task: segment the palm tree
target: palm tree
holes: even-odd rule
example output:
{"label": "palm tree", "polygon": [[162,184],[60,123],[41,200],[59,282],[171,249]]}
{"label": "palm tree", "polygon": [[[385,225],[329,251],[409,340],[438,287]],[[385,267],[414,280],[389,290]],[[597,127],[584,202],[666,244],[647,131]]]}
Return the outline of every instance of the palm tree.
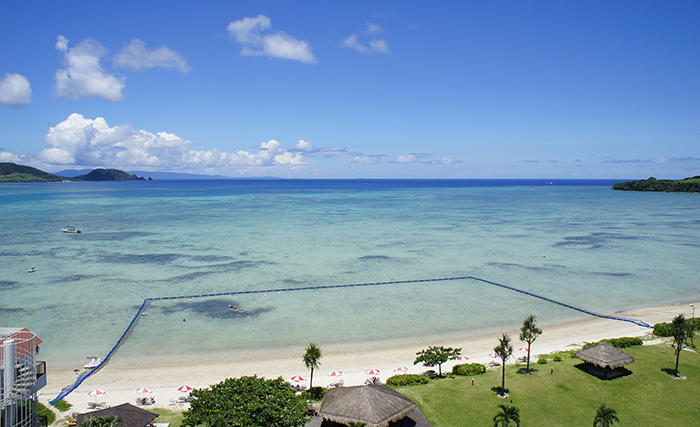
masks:
{"label": "palm tree", "polygon": [[530,371],[530,354],[531,344],[535,341],[538,336],[542,334],[542,330],[537,327],[535,320],[535,316],[531,314],[525,319],[521,328],[521,332],[519,338],[522,341],[527,343],[527,364],[526,371],[529,375]]}
{"label": "palm tree", "polygon": [[500,422],[501,427],[508,427],[512,421],[518,427],[520,426],[520,418],[519,409],[514,406],[509,406],[501,404],[502,405],[498,405],[500,412],[495,415],[493,419],[494,423],[494,427],[498,427]]}
{"label": "palm tree", "polygon": [[501,358],[502,362],[502,382],[501,389],[504,394],[505,392],[505,367],[507,359],[512,355],[513,349],[509,335],[503,334],[499,341],[499,345],[494,348],[494,352]]}
{"label": "palm tree", "polygon": [[321,350],[319,346],[312,342],[306,347],[305,353],[303,357],[303,361],[305,365],[310,371],[310,379],[309,388],[312,389],[313,375],[314,369],[319,367],[320,363],[321,354]]}
{"label": "palm tree", "polygon": [[683,314],[678,314],[673,320],[670,326],[670,331],[673,338],[673,345],[676,353],[675,374],[679,375],[678,369],[680,352],[682,350],[690,332],[688,327],[688,323]]}
{"label": "palm tree", "polygon": [[603,403],[598,409],[595,417],[593,427],[609,427],[614,423],[620,421],[616,414],[618,412],[614,409],[608,407]]}

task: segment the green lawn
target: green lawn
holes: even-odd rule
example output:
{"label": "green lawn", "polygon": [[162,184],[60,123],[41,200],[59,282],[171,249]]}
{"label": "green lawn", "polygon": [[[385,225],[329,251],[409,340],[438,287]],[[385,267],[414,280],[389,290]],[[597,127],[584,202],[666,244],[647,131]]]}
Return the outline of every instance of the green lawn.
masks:
{"label": "green lawn", "polygon": [[156,418],[155,422],[164,423],[170,423],[170,427],[180,427],[182,424],[183,417],[183,412],[169,409],[161,408],[148,408],[147,411],[154,412],[160,414],[160,417]]}
{"label": "green lawn", "polygon": [[[679,369],[687,380],[675,380],[661,369],[673,369],[676,360],[670,344],[648,346],[635,346],[623,350],[635,357],[636,361],[628,367],[633,374],[605,382],[576,368],[580,360],[567,358],[560,362],[550,362],[545,365],[532,365],[539,371],[529,376],[518,374],[514,365],[506,368],[506,388],[510,389],[510,398],[499,399],[490,387],[500,385],[501,369],[491,368],[484,374],[473,377],[476,384],[471,384],[472,377],[451,377],[432,381],[428,384],[397,388],[401,392],[412,398],[435,426],[484,426],[493,424],[492,418],[497,413],[499,404],[511,404],[520,408],[522,426],[591,426],[598,407],[603,403],[617,410],[622,425],[649,426],[700,425],[700,405],[697,398],[700,393],[700,354],[688,351],[682,351]],[[550,368],[554,368],[554,373],[550,375]]]}

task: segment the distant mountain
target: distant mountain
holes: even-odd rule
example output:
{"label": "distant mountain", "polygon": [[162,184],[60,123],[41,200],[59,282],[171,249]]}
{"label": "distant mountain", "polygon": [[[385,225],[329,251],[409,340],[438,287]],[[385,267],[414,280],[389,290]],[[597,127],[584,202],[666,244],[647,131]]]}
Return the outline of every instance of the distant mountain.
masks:
{"label": "distant mountain", "polygon": [[130,171],[130,173],[146,177],[150,177],[156,180],[210,180],[231,179],[233,178],[220,175],[206,175],[170,172],[164,172],[142,171]]}
{"label": "distant mountain", "polygon": [[48,173],[32,167],[6,162],[2,162],[0,165],[0,182],[54,182],[66,179],[57,175]]}
{"label": "distant mountain", "polygon": [[91,172],[94,169],[82,169],[78,170],[72,169],[68,169],[70,170],[64,170],[56,172],[54,174],[59,176],[72,178],[81,175],[85,175]]}
{"label": "distant mountain", "polygon": [[72,180],[77,181],[114,181],[137,180],[144,180],[144,178],[116,169],[107,169],[97,168],[86,174],[73,177]]}
{"label": "distant mountain", "polygon": [[681,180],[658,180],[653,177],[644,180],[621,182],[613,185],[613,190],[634,191],[652,191],[675,192],[700,192],[700,176],[685,178]]}

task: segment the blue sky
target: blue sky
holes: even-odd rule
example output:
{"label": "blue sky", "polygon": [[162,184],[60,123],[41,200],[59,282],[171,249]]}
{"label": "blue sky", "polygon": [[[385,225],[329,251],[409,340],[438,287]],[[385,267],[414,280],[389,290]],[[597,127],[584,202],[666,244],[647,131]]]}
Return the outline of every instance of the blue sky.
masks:
{"label": "blue sky", "polygon": [[0,161],[15,161],[52,171],[80,167],[117,167],[129,170],[156,170],[222,174],[232,176],[503,178],[600,178],[679,177],[700,173],[700,2],[565,2],[315,2],[112,2],[96,6],[95,2],[61,1],[41,3],[1,3],[0,49]]}

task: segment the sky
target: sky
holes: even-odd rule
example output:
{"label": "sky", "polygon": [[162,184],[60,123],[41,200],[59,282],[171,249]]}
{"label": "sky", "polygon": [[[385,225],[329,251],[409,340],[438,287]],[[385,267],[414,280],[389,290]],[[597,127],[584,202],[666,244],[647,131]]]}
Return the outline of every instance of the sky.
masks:
{"label": "sky", "polygon": [[700,1],[499,1],[495,2],[343,1],[218,2],[152,1],[86,2],[65,0],[48,2],[1,2],[0,8],[0,141],[0,160],[31,165],[49,171],[98,167],[243,176],[325,178],[679,178],[700,173]]}

